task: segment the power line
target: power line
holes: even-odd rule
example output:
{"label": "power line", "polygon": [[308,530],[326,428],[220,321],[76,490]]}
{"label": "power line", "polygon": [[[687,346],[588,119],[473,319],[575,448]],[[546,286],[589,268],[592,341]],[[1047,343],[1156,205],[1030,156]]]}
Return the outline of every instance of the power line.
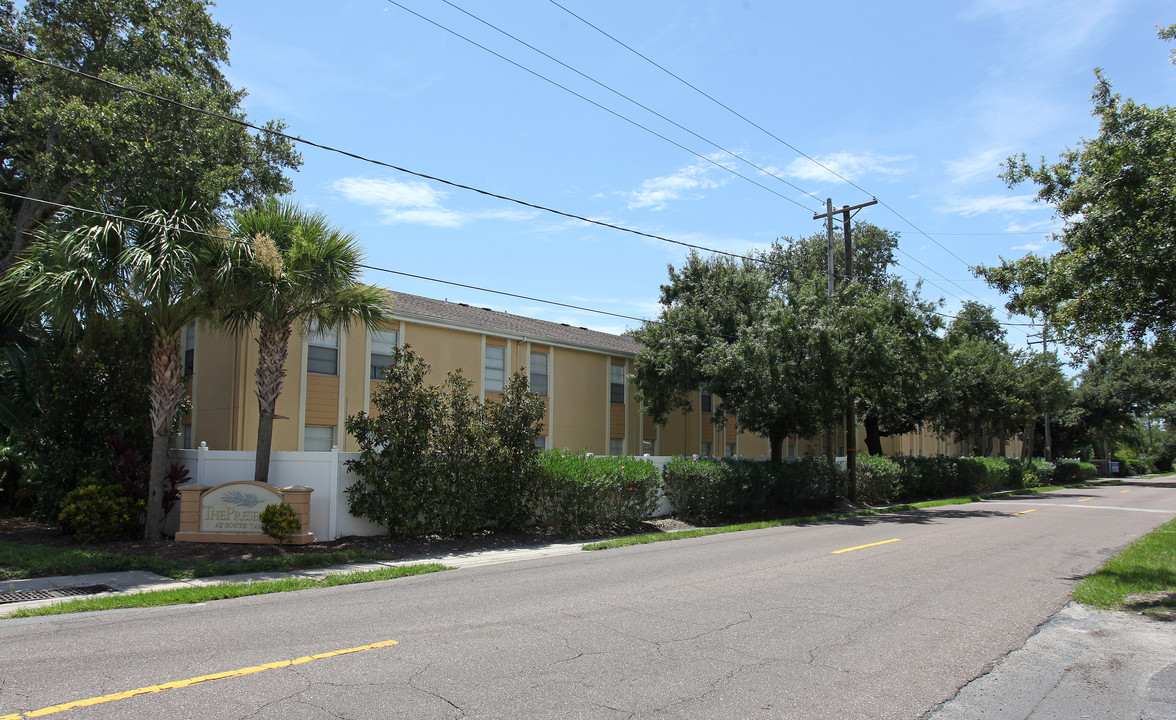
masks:
{"label": "power line", "polygon": [[[803,204],[737,171],[687,147],[678,142],[551,79],[483,45],[468,37],[401,4],[395,0],[386,1],[422,20],[493,55],[506,62],[646,132],[655,136],[696,157],[761,188],[782,199],[806,210],[812,210]],[[743,159],[731,152],[636,102],[630,99],[633,102],[728,154],[741,160]],[[535,48],[487,23],[476,16],[469,16],[480,21],[538,52],[591,80],[591,78]],[[744,160],[764,173],[772,174],[748,161]],[[803,193],[801,188],[783,181]]]}
{"label": "power line", "polygon": [[[273,128],[256,125],[245,120],[184,103],[180,101],[137,88],[125,85],[78,70],[45,61],[0,45],[0,51],[41,65],[77,75],[113,88],[133,93],[280,138],[295,143],[305,145],[420,178],[562,217],[688,248],[735,258],[744,258],[740,254],[686,242],[586,217],[448,180],[409,169],[352,152],[292,135]],[[55,203],[37,198],[22,198],[51,205]]]}
{"label": "power line", "polygon": [[[584,312],[634,321],[646,324],[654,324],[694,331],[698,329],[678,326],[659,320],[633,316],[531,296],[417,274],[366,264],[359,264],[364,269],[379,272],[507,297]],[[97,215],[103,217],[154,227],[166,229],[172,227],[165,224],[82,207],[69,204],[38,200],[31,197],[0,190],[0,195],[19,199],[36,201],[55,206],[61,209]],[[223,234],[211,233],[198,230],[184,230],[188,233],[220,240],[245,244],[245,241]],[[1003,326],[1015,326],[1036,327],[1032,324],[1002,323],[997,320]],[[934,315],[956,320],[956,317],[945,313],[933,311]],[[726,339],[732,339],[727,336],[716,333],[711,333]]]}
{"label": "power line", "polygon": [[[549,2],[586,25],[701,95],[795,152],[809,161],[867,195],[877,198],[876,194],[870,192],[852,180],[842,175],[760,125],[643,54],[579,15],[570,10],[555,0]],[[926,237],[954,258],[966,266],[971,266],[950,249],[925,232],[887,203],[879,199],[880,204],[920,234]]]}
{"label": "power line", "polygon": [[[0,46],[0,51],[43,66],[74,74],[119,90],[130,92],[207,116],[278,137],[294,143],[305,145],[399,172],[559,216],[696,250],[777,267],[775,263],[763,258],[731,252],[674,239],[574,214],[426,174],[352,152],[292,135],[270,127],[260,126],[242,119],[191,105],[181,101],[36,58],[19,51]],[[108,216],[131,221],[136,220],[97,211],[6,192],[1,194],[25,200],[58,206],[62,208]],[[908,253],[898,250],[938,276],[939,273]],[[944,290],[928,279],[914,273],[919,278],[958,300],[957,296]],[[903,269],[913,270],[899,264]]]}
{"label": "power line", "polygon": [[[243,119],[191,105],[174,99],[40,59],[10,48],[0,46],[0,51],[29,61],[39,65],[70,73],[119,90],[130,92],[207,116],[278,137],[294,143],[305,145],[420,178],[567,218],[709,253],[742,259],[748,256],[677,240],[574,214],[415,171],[356,153],[291,135],[271,127],[260,126]],[[898,250],[916,262],[942,278],[940,273],[908,253]],[[36,202],[52,203],[36,198],[23,198]],[[759,258],[751,257],[756,262],[768,262]],[[927,280],[916,273],[916,277]]]}
{"label": "power line", "polygon": [[[794,189],[820,202],[820,198],[767,169],[749,160],[688,128],[646,105],[566,63],[482,18],[462,8],[449,0],[440,0],[444,3],[473,19],[541,55],[602,88],[669,123],[717,149],[729,156],[746,164],[760,172],[776,179]],[[387,0],[404,9],[408,9],[393,0]],[[462,36],[457,35],[480,47],[484,47]],[[456,35],[451,29],[444,29]],[[412,14],[423,17],[416,13]]]}

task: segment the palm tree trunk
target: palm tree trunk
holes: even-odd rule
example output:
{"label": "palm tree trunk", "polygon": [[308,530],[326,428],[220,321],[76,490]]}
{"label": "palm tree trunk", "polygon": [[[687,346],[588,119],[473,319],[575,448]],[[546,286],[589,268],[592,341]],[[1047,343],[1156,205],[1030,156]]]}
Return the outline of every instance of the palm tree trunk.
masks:
{"label": "palm tree trunk", "polygon": [[263,322],[259,329],[258,344],[259,358],[256,373],[256,394],[258,399],[259,419],[255,458],[255,482],[268,482],[273,430],[277,402],[286,373],[285,367],[288,356],[288,347],[291,330],[290,322]]}
{"label": "palm tree trunk", "polygon": [[178,340],[174,337],[156,337],[152,351],[151,366],[152,375],[149,390],[151,405],[150,415],[153,436],[144,537],[148,542],[158,541],[162,533],[164,519],[163,506],[164,486],[169,465],[168,448],[173,425],[185,387]]}

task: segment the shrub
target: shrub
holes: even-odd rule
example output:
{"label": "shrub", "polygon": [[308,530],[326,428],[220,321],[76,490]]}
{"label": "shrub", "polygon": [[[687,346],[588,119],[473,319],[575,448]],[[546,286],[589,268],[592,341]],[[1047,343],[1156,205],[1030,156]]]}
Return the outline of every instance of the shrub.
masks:
{"label": "shrub", "polygon": [[292,535],[301,530],[301,524],[293,508],[288,503],[275,503],[269,505],[261,512],[259,517],[263,533],[282,544],[289,542]]}
{"label": "shrub", "polygon": [[805,458],[776,463],[742,459],[696,460],[685,458],[674,458],[663,469],[664,489],[677,514],[691,521],[709,522],[721,519],[736,519],[778,517],[831,509],[844,494],[845,482],[843,471],[823,458]]}
{"label": "shrub", "polygon": [[1139,459],[1139,453],[1128,449],[1123,449],[1114,453],[1113,459],[1119,463],[1119,469],[1118,476],[1137,475],[1142,475],[1149,472],[1149,465],[1147,461]]}
{"label": "shrub", "polygon": [[635,527],[656,509],[661,489],[661,475],[651,462],[629,457],[590,456],[586,454],[574,454],[566,450],[548,450],[539,455],[540,489],[534,499],[533,510],[536,521],[566,535]]}
{"label": "shrub", "polygon": [[678,514],[685,519],[706,522],[732,513],[732,495],[727,476],[719,462],[682,457],[674,457],[662,468],[664,493]]}
{"label": "shrub", "polygon": [[1027,477],[1032,474],[1033,481],[1031,485],[1027,478],[1026,487],[1050,486],[1055,482],[1056,464],[1039,458],[1031,460],[1026,472]]}
{"label": "shrub", "polygon": [[143,501],[127,497],[120,487],[103,483],[95,478],[86,478],[63,498],[57,522],[64,532],[84,540],[109,541],[141,534],[146,506]]}
{"label": "shrub", "polygon": [[1059,484],[1068,484],[1096,479],[1098,475],[1098,470],[1092,463],[1068,461],[1056,463],[1053,482]]}
{"label": "shrub", "polygon": [[458,372],[450,373],[442,386],[425,386],[424,379],[431,367],[407,346],[395,349],[382,386],[373,396],[372,404],[379,414],[360,413],[348,419],[346,429],[357,438],[361,456],[347,465],[359,478],[347,491],[350,511],[386,527],[391,535],[416,538],[424,535],[463,536],[485,527],[514,528],[526,523],[539,477],[537,454],[531,440],[540,433],[545,407],[542,398],[527,389],[527,378],[521,373],[512,374],[498,401],[484,403],[469,394],[471,383]]}
{"label": "shrub", "polygon": [[956,459],[941,455],[930,457],[907,457],[901,456],[893,459],[902,467],[903,473],[900,495],[895,499],[904,502],[908,502],[932,498],[966,494],[963,490],[963,485],[960,478],[959,465]]}
{"label": "shrub", "polygon": [[858,501],[868,505],[883,505],[892,503],[902,494],[903,478],[903,467],[897,462],[884,456],[866,455],[858,455],[856,463],[856,480]]}

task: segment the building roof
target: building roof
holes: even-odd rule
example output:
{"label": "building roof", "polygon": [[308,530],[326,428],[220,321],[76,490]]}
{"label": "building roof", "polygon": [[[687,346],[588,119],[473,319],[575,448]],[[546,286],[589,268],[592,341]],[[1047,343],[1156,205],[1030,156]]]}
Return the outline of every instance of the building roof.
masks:
{"label": "building roof", "polygon": [[489,308],[445,301],[394,291],[392,315],[406,319],[424,319],[474,329],[523,337],[536,342],[570,345],[628,355],[635,355],[640,346],[636,341],[628,337],[601,332],[562,323],[557,323],[496,311]]}

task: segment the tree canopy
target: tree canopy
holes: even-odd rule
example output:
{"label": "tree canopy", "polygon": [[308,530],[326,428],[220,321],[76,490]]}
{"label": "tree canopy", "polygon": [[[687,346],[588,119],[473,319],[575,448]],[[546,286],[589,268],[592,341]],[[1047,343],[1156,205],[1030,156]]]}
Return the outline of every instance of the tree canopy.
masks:
{"label": "tree canopy", "polygon": [[[206,0],[30,0],[17,12],[12,0],[0,0],[0,167],[0,190],[34,199],[0,196],[0,272],[12,265],[32,237],[31,232],[72,198],[78,205],[99,200],[107,207],[179,208],[191,204],[214,209],[223,202],[247,204],[270,194],[289,192],[292,186],[282,172],[299,166],[301,159],[288,142],[266,133],[256,136],[243,127],[5,52],[12,51],[221,114],[244,119],[240,106],[245,91],[232,87],[221,70],[228,61],[229,30],[209,18]],[[284,128],[281,122],[270,122],[271,129]]]}
{"label": "tree canopy", "polygon": [[[1023,154],[1008,159],[1002,177],[1010,187],[1028,181],[1038,186],[1037,199],[1052,206],[1065,227],[1053,236],[1063,247],[1051,257],[1032,255],[976,270],[992,285],[1010,295],[1009,310],[1044,318],[1069,346],[1089,351],[1102,342],[1145,342],[1150,337],[1169,339],[1176,333],[1176,256],[1176,109],[1170,106],[1150,107],[1114,93],[1110,81],[1098,69],[1092,98],[1094,115],[1099,118],[1099,135],[1062,154],[1056,163],[1031,164]],[[1176,25],[1161,31],[1161,38],[1176,37]]]}
{"label": "tree canopy", "polygon": [[720,257],[705,259],[692,254],[681,269],[669,269],[669,282],[662,286],[662,316],[633,334],[643,346],[636,360],[636,380],[641,400],[655,421],[663,423],[671,411],[690,407],[689,395],[705,385],[721,400],[715,417],[735,416],[740,428],[768,437],[773,459],[781,459],[783,441],[790,436],[811,436],[840,427],[847,400],[854,400],[870,420],[875,439],[891,431],[906,432],[922,421],[926,411],[925,374],[933,364],[926,361],[936,341],[934,306],[919,300],[918,293],[886,273],[898,236],[863,222],[854,231],[856,264],[861,268],[860,280],[840,286],[831,305],[826,292],[827,245],[824,234],[782,243],[738,261]]}

